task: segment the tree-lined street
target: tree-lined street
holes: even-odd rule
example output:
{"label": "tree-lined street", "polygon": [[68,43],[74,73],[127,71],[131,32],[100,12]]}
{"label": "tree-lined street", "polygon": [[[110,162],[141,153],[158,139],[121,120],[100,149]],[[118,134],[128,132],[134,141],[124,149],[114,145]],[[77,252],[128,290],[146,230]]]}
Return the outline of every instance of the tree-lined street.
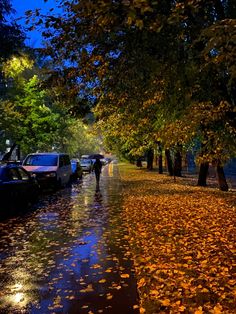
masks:
{"label": "tree-lined street", "polygon": [[[96,313],[185,314],[236,314],[235,188],[236,167],[236,0],[230,0],[49,0],[34,0],[34,5],[27,10],[21,20],[14,19],[14,8],[11,0],[0,0],[0,192],[6,199],[0,203],[1,212],[0,235],[0,312],[12,314]],[[40,200],[26,213],[17,212],[15,217],[5,218],[8,206],[13,212],[18,206],[31,205],[42,190],[43,182],[53,183],[54,191],[40,196]],[[75,177],[82,177],[77,171],[95,171],[98,184],[101,164],[93,156],[100,156],[103,166],[100,189],[96,185],[94,173],[84,175],[82,181],[55,192],[56,188],[63,187]],[[43,41],[40,47],[27,47],[26,34],[35,30],[40,31]],[[53,162],[37,160],[41,153],[62,155]],[[23,169],[25,157],[32,153],[38,155]],[[46,12],[39,6],[42,1],[53,6]],[[109,162],[115,157],[119,162],[119,166]],[[77,170],[72,174],[72,159]]]}

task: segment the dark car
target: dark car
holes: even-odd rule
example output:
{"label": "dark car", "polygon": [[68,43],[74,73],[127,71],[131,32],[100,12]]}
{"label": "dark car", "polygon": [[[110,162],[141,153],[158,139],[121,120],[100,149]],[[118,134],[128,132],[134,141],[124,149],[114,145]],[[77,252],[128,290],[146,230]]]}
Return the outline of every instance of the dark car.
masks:
{"label": "dark car", "polygon": [[[1,210],[10,209],[14,209],[22,207],[26,207],[36,201],[38,197],[39,193],[39,186],[37,181],[33,178],[30,175],[21,165],[14,163],[4,162],[0,162],[0,206]],[[2,214],[0,211],[0,215]]]}
{"label": "dark car", "polygon": [[80,179],[82,179],[83,174],[83,170],[78,159],[72,159],[71,162],[72,173],[71,178],[73,180],[75,180],[79,178]]}
{"label": "dark car", "polygon": [[91,173],[93,169],[93,161],[90,159],[80,159],[80,164],[83,170],[83,172],[86,172]]}

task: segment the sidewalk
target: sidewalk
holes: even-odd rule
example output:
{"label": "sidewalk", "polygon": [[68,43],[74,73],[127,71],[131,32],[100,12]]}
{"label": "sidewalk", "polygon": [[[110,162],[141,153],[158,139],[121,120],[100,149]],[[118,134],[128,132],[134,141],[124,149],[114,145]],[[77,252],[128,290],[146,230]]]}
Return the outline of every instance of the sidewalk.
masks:
{"label": "sidewalk", "polygon": [[156,171],[150,172],[144,168],[140,169],[133,165],[121,164],[119,166],[123,187],[124,201],[123,205],[125,221],[129,230],[129,240],[133,256],[141,301],[141,313],[153,314],[158,313],[190,313],[199,314],[204,313],[223,314],[236,313],[236,216],[235,208],[236,204],[236,191],[222,192],[213,187],[216,182],[211,181],[211,187],[202,188],[196,186],[197,180],[196,176],[184,178],[177,178],[175,183],[171,177],[164,175],[159,175]]}

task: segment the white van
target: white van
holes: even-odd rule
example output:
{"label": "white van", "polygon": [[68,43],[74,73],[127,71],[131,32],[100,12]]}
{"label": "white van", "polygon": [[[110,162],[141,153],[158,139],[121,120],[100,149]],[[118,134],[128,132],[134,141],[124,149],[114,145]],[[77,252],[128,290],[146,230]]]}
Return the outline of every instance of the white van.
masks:
{"label": "white van", "polygon": [[67,185],[70,181],[72,173],[71,165],[69,155],[64,153],[35,153],[27,155],[22,164],[25,170],[31,173],[30,174],[36,178],[41,188],[53,187],[54,188],[59,188]]}

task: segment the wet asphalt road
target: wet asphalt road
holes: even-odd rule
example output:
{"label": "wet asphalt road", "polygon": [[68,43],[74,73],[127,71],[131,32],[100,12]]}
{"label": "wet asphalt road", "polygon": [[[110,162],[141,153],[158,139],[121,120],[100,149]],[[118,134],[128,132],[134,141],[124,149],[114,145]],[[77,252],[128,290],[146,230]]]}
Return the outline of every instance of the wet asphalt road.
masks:
{"label": "wet asphalt road", "polygon": [[112,163],[103,168],[99,191],[96,187],[94,174],[85,175],[83,180],[74,184],[69,188],[64,189],[52,194],[43,195],[33,209],[26,214],[6,219],[0,223],[0,313],[33,313],[37,314],[58,313],[108,313],[115,314],[138,313],[137,307],[138,303],[135,277],[128,244],[126,240],[127,231],[124,226],[121,214],[122,193],[117,166]]}

